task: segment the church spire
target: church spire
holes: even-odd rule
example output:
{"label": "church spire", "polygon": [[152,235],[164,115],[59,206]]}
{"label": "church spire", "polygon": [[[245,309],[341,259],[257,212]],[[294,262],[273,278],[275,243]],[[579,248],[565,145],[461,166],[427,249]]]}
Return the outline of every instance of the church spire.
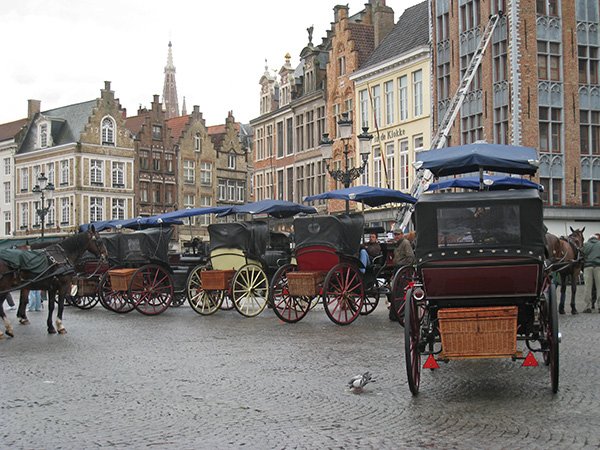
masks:
{"label": "church spire", "polygon": [[166,111],[165,116],[167,119],[179,116],[179,112],[177,92],[175,77],[176,70],[173,63],[172,50],[172,44],[169,40],[168,49],[168,55],[167,64],[164,69],[165,79],[164,77],[163,98],[163,104]]}
{"label": "church spire", "polygon": [[186,100],[184,95],[183,97],[183,101],[181,114],[182,116],[186,116],[187,115]]}

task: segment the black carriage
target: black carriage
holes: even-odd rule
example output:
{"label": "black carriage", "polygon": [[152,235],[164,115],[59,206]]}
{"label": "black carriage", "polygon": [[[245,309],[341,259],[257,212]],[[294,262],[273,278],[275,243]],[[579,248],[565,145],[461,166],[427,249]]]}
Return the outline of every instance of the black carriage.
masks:
{"label": "black carriage", "polygon": [[278,269],[271,282],[270,297],[274,312],[282,320],[289,323],[296,323],[305,316],[316,299],[320,297],[327,315],[335,324],[344,325],[352,323],[360,315],[365,295],[365,288],[360,268],[359,253],[365,218],[361,215],[332,216],[299,217],[294,220],[295,248],[293,261]]}
{"label": "black carriage", "polygon": [[190,272],[187,283],[188,300],[193,310],[202,315],[212,315],[225,304],[230,301],[238,312],[247,317],[254,317],[263,311],[267,303],[269,287],[268,274],[276,268],[272,266],[289,259],[289,251],[285,250],[286,244],[277,233],[273,237],[276,247],[267,251],[270,235],[267,223],[262,221],[211,224],[208,228],[210,241],[209,247],[210,251],[208,263],[199,265]]}
{"label": "black carriage", "polygon": [[[536,353],[541,355],[545,364],[549,366],[553,393],[558,390],[559,366],[559,339],[556,295],[545,260],[545,249],[542,201],[537,190],[523,190],[466,192],[423,195],[415,205],[414,222],[417,233],[416,250],[417,262],[396,301],[403,303],[406,367],[410,390],[415,396],[419,391],[422,355],[427,358],[422,368],[436,369],[439,361],[480,358],[510,358],[524,361],[524,365],[537,365]],[[534,173],[536,166],[527,165],[527,159],[520,167],[509,160],[510,153],[493,158],[497,170],[512,169],[516,173]],[[437,166],[437,175],[448,169],[448,163]],[[530,149],[533,156],[528,156],[530,163],[535,159],[535,150]],[[478,161],[484,167],[490,163]]]}

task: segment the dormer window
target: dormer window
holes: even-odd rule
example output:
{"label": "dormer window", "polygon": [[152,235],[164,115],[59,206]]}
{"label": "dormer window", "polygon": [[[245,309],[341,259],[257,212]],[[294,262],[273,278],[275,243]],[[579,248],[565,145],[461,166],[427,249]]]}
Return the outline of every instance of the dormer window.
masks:
{"label": "dormer window", "polygon": [[153,125],[152,128],[152,138],[155,140],[161,140],[162,138],[162,127],[158,125]]}
{"label": "dormer window", "polygon": [[40,148],[44,148],[48,147],[48,123],[44,123],[39,125],[39,144]]}
{"label": "dormer window", "polygon": [[110,117],[105,117],[102,121],[102,145],[110,145],[115,146],[115,124],[114,120]]}
{"label": "dormer window", "polygon": [[236,167],[236,157],[235,152],[231,151],[228,155],[228,169],[235,169]]}

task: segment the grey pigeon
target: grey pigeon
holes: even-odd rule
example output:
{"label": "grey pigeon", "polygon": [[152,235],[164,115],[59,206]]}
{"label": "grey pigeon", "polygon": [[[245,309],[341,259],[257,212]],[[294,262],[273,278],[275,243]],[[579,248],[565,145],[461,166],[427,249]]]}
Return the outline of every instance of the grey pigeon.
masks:
{"label": "grey pigeon", "polygon": [[359,393],[363,391],[364,386],[370,382],[374,382],[377,380],[372,379],[371,375],[368,371],[363,374],[354,376],[349,382],[348,387],[355,393]]}

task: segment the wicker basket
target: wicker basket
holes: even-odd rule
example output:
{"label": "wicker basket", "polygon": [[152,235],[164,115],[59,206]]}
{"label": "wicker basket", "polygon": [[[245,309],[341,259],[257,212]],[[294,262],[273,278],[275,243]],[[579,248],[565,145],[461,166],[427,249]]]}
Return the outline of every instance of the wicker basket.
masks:
{"label": "wicker basket", "polygon": [[479,358],[507,357],[516,355],[517,314],[518,310],[517,306],[507,306],[505,307],[452,308],[438,310],[438,314],[440,331],[442,343],[442,353],[441,358],[454,359]]}
{"label": "wicker basket", "polygon": [[110,276],[111,284],[111,288],[116,291],[127,291],[129,286],[130,279],[137,270],[138,269],[113,269],[108,271]]}
{"label": "wicker basket", "polygon": [[224,290],[228,289],[231,281],[236,271],[234,270],[212,270],[208,271],[201,271],[201,282],[203,290]]}
{"label": "wicker basket", "polygon": [[81,278],[77,280],[77,296],[92,296],[97,294],[98,288],[98,279],[81,279]]}
{"label": "wicker basket", "polygon": [[286,274],[288,281],[288,286],[289,294],[293,296],[309,296],[313,297],[319,294],[321,286],[325,277],[324,272],[290,272]]}

